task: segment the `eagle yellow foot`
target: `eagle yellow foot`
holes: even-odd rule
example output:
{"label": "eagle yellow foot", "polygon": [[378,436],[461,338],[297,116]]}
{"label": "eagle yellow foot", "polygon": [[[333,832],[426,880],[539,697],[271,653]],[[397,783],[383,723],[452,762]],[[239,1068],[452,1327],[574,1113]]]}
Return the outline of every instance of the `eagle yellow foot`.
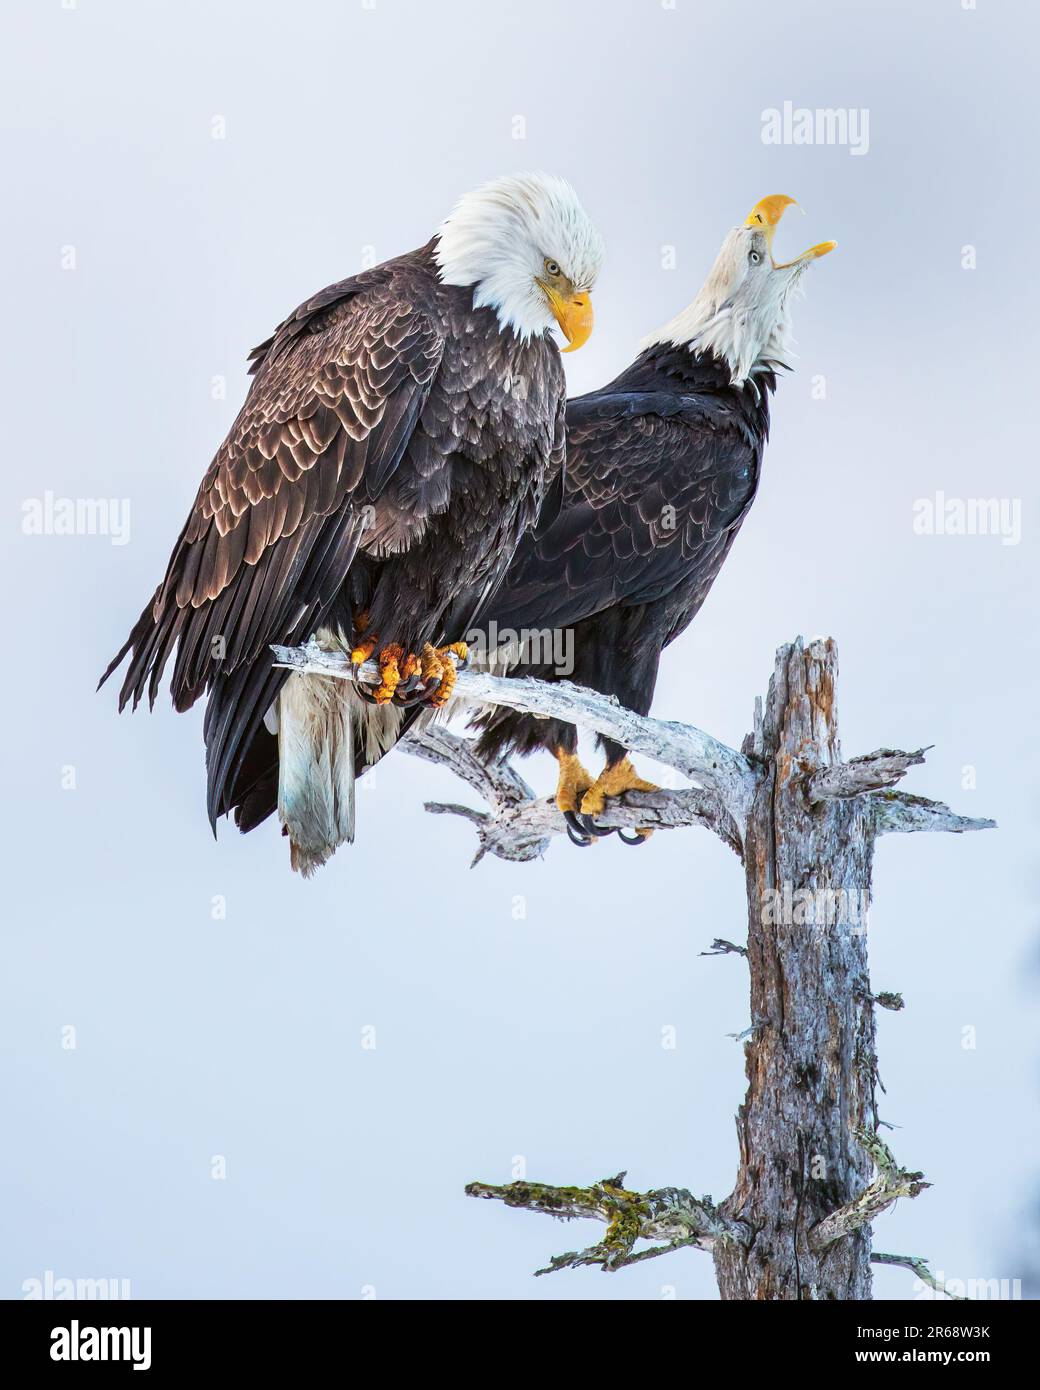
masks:
{"label": "eagle yellow foot", "polygon": [[448,703],[455,687],[458,669],[465,664],[468,654],[467,645],[463,642],[457,642],[436,649],[429,643],[425,643],[418,659],[421,682],[418,695],[408,700],[408,704],[423,702],[439,709]]}
{"label": "eagle yellow foot", "polygon": [[559,765],[558,784],[555,799],[558,809],[563,813],[567,826],[567,834],[573,844],[586,848],[594,842],[582,825],[578,813],[582,798],[586,792],[593,784],[593,779],[575,754],[570,753],[561,746],[554,751]]}
{"label": "eagle yellow foot", "polygon": [[[359,695],[368,702],[379,704],[389,703],[395,699],[398,688],[412,676],[418,674],[420,667],[418,658],[412,655],[406,655],[400,644],[393,643],[380,649],[376,658],[379,669],[380,682],[373,687],[357,681],[356,689]],[[355,671],[371,658],[378,645],[378,637],[370,636],[361,641],[351,650],[350,659]]]}
{"label": "eagle yellow foot", "polygon": [[[379,650],[377,658],[380,676],[379,684],[373,687],[358,683],[358,692],[364,699],[377,704],[394,703],[405,707],[421,703],[439,707],[447,703],[455,686],[458,667],[465,663],[467,652],[466,644],[459,642],[438,649],[427,643],[420,654],[408,652],[398,643],[388,644]],[[364,637],[351,651],[351,661],[356,669],[370,659],[378,646],[378,636]]]}
{"label": "eagle yellow foot", "polygon": [[378,639],[374,636],[362,639],[351,651],[350,659],[353,666],[360,667],[370,658],[378,643]]}
{"label": "eagle yellow foot", "polygon": [[[579,822],[583,832],[589,835],[601,837],[614,833],[614,829],[606,829],[597,825],[595,817],[603,812],[609,799],[620,796],[629,791],[658,791],[660,787],[641,778],[627,755],[617,763],[607,765],[595,781],[584,794],[581,801]],[[639,827],[631,837],[618,829],[617,833],[624,843],[631,845],[642,845],[653,833],[652,828]]]}

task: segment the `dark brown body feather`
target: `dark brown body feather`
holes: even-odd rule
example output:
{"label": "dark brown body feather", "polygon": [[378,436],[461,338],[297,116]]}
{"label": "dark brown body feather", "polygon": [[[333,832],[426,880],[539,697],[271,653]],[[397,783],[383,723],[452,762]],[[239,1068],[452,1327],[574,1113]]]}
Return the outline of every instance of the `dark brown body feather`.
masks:
{"label": "dark brown body feather", "polygon": [[254,379],[240,414],[205,475],[162,582],[102,680],[130,653],[119,704],[155,699],[165,667],[175,653],[170,692],[179,711],[209,692],[205,725],[210,819],[235,809],[238,825],[248,831],[275,808],[278,744],[262,722],[287,675],[271,666],[270,643],[299,644],[322,626],[339,627],[350,638],[355,614],[368,611],[368,630],[409,650],[462,637],[482,599],[500,581],[518,539],[537,514],[547,480],[562,462],[564,385],[557,347],[541,337],[524,343],[501,330],[491,309],[472,309],[472,290],[441,285],[430,245],[330,287],[299,307],[252,356]]}
{"label": "dark brown body feather", "polygon": [[[768,398],[776,383],[772,371],[755,376],[755,384],[733,389],[727,369],[713,359],[695,358],[685,349],[660,344],[646,351],[608,387],[567,403],[567,464],[559,495],[546,501],[556,517],[523,539],[501,587],[483,608],[477,625],[484,630],[493,619],[499,633],[553,629],[573,634],[574,669],[565,678],[612,696],[640,714],[649,713],[662,649],[688,626],[706,598],[755,495],[768,427]],[[499,709],[480,717],[480,750],[486,758],[508,752],[577,747],[574,726]],[[545,660],[521,664],[514,673],[551,681],[562,677],[556,666]],[[612,761],[623,752],[619,745],[601,739]]]}

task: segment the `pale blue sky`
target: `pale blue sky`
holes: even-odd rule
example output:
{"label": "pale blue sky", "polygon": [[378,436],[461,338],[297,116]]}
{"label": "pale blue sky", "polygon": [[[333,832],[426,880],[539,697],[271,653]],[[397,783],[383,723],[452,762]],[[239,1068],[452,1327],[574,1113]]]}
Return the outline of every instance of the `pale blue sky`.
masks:
{"label": "pale blue sky", "polygon": [[[1037,764],[1030,723],[1038,692],[1036,600],[1036,8],[1025,1],[867,3],[604,0],[155,3],[8,4],[0,64],[8,215],[4,228],[5,539],[8,908],[3,939],[0,1296],[41,1275],[130,1278],[135,1296],[525,1297],[633,1299],[714,1295],[710,1258],[688,1251],[605,1278],[593,1270],[531,1280],[546,1257],[597,1234],[465,1199],[466,1180],[508,1181],[517,1154],[533,1179],[581,1183],[627,1167],[633,1184],[727,1194],[737,1166],[733,1113],[742,1097],[748,983],[741,961],[700,957],[714,936],[740,937],[745,903],[738,862],[705,832],[661,834],[636,855],[612,840],[585,854],[557,841],[542,864],[467,866],[475,846],[466,823],[422,813],[424,798],[468,800],[467,789],[411,758],[391,758],[359,800],[359,842],[310,883],[292,877],[276,826],[212,841],[205,818],[200,712],[116,718],[114,690],[92,687],[159,578],[197,484],[245,392],[245,355],[301,298],[356,269],[369,245],[382,258],[424,242],[460,192],[502,171],[546,167],[572,179],[608,243],[592,342],[566,362],[574,392],[603,383],[630,360],[637,340],[691,299],[724,234],[764,193],[789,192],[804,205],[777,242],[792,251],[833,236],[840,249],[811,270],[797,316],[798,370],[779,390],[761,494],[701,617],[665,657],[656,710],[739,744],[782,640],[825,632],[839,641],[844,748],[937,746],[906,786],[1002,824],[986,835],[889,837],[878,848],[870,945],[874,988],[902,990],[908,1009],[879,1017],[882,1108],[898,1157],[936,1185],[877,1224],[878,1246],[925,1256],[952,1278],[1020,1275],[1020,1226],[1036,1179]],[[1022,542],[914,535],[913,504],[936,493],[1022,500]],[[22,534],[23,503],[45,493],[130,499],[131,541]],[[762,112],[785,103],[869,111],[869,149],[763,144]],[[879,1297],[911,1297],[911,1274],[878,1272]],[[548,790],[552,768],[533,759],[524,774]],[[226,1180],[211,1179],[211,1156],[226,1156]],[[678,1027],[678,1048],[661,1049],[663,1026]]]}

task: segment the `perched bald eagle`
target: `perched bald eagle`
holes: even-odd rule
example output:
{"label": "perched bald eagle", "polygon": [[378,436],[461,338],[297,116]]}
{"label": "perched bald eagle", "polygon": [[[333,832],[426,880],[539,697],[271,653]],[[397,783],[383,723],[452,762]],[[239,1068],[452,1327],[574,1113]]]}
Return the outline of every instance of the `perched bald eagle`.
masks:
{"label": "perched bald eagle", "polygon": [[[308,874],[354,833],[354,776],[390,748],[399,734],[405,703],[446,701],[455,678],[454,652],[482,600],[498,582],[564,456],[565,382],[553,325],[577,348],[591,332],[590,292],[602,261],[602,242],[568,183],[536,173],[502,178],[464,197],[427,245],[325,289],[302,305],[251,356],[254,378],[244,405],[206,474],[161,584],[102,680],[130,653],[119,702],[154,701],[167,663],[176,652],[170,688],[178,711],[208,692],[205,729],[210,821],[232,810],[242,832],[254,828],[277,808],[290,841],[292,867]],[[297,644],[316,634],[322,644],[351,652],[357,664],[375,654],[381,680],[364,701],[349,684],[275,670],[269,644]]]}
{"label": "perched bald eagle", "polygon": [[[645,342],[637,359],[608,386],[567,403],[567,470],[558,483],[563,495],[549,503],[556,518],[523,539],[502,585],[485,606],[476,625],[496,641],[526,642],[523,659],[513,671],[551,681],[560,675],[554,657],[530,644],[550,630],[573,630],[574,666],[567,679],[617,698],[639,714],[649,713],[662,649],[687,628],[707,596],[755,496],[769,424],[769,401],[779,369],[788,367],[789,301],[807,266],[835,246],[825,241],[782,265],[771,256],[775,228],[792,199],[776,194],[759,202],[743,224],[729,232],[704,286],[690,306]],[[610,834],[595,824],[607,798],[632,790],[656,789],[637,774],[622,746],[605,738],[606,766],[594,779],[577,759],[574,726],[497,708],[479,715],[479,751],[488,758],[513,750],[550,749],[560,762],[557,798],[573,842],[588,846],[591,835]],[[626,843],[642,843],[650,831],[640,831]]]}

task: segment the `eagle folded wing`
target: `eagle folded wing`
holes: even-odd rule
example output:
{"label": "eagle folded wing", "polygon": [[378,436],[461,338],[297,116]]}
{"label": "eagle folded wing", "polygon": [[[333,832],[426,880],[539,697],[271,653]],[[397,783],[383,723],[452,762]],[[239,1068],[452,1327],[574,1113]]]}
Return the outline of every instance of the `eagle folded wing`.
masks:
{"label": "eagle folded wing", "polygon": [[486,612],[501,628],[566,627],[619,603],[637,605],[652,602],[700,573],[716,572],[753,497],[757,479],[753,447],[742,448],[738,430],[731,421],[682,397],[662,395],[656,408],[650,395],[634,393],[581,398],[569,403],[566,478],[562,508],[549,526],[540,526],[522,542],[507,579]]}
{"label": "eagle folded wing", "polygon": [[102,680],[132,651],[119,702],[137,704],[146,690],[153,704],[169,657],[177,649],[170,689],[177,709],[190,707],[218,672],[226,675],[255,660],[272,642],[293,642],[317,626],[336,594],[356,550],[366,518],[363,507],[374,502],[401,461],[441,359],[443,340],[429,317],[413,305],[392,278],[371,285],[348,280],[301,306],[255,354],[255,379],[240,414],[205,475],[161,586]]}

